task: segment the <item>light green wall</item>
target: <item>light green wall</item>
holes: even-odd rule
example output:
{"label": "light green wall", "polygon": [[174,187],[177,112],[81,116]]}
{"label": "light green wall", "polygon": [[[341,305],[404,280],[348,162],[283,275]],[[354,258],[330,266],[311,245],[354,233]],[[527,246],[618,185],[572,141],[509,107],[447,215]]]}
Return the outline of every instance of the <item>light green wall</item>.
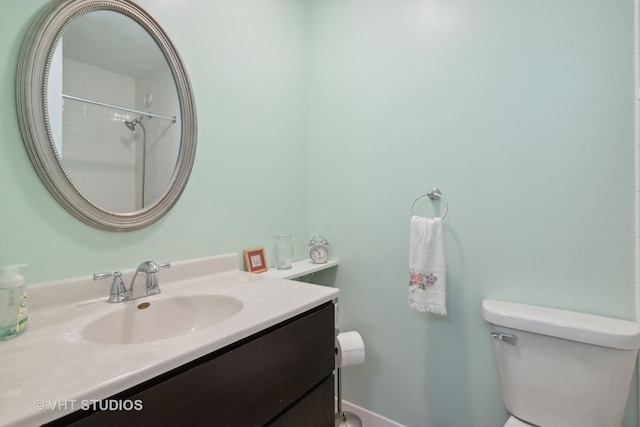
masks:
{"label": "light green wall", "polygon": [[[365,365],[344,369],[344,398],[412,427],[463,426],[494,427],[505,421],[485,326],[479,315],[481,298],[488,297],[574,309],[631,319],[634,315],[633,0],[541,1],[342,0],[142,1],[167,30],[186,63],[195,93],[199,118],[198,158],[185,193],[167,217],[146,230],[128,233],[107,233],[83,225],[58,206],[37,179],[21,142],[14,107],[14,74],[22,38],[44,0],[0,1],[0,263],[30,262],[25,274],[31,283],[84,275],[98,271],[132,268],[144,259],[175,260],[231,252],[262,244],[271,250],[274,233],[289,232],[296,236],[296,253],[302,258],[309,235],[323,232],[340,262],[334,282],[342,289],[340,312],[342,330],[359,329],[368,345]],[[444,224],[448,264],[449,317],[444,318],[411,312],[406,306],[409,208],[414,197],[438,185],[449,200],[450,211]],[[637,404],[631,403],[624,426],[634,426]],[[427,217],[435,213],[429,201],[419,211]]]}
{"label": "light green wall", "polygon": [[[310,189],[310,228],[325,233],[340,261],[335,283],[341,290],[341,330],[359,329],[368,348],[365,364],[344,369],[344,398],[409,426],[456,426],[497,427],[507,419],[501,405],[487,330],[479,314],[482,299],[487,297],[584,311],[629,319],[634,319],[634,1],[571,0],[561,1],[324,0],[311,2],[309,27],[310,63],[309,181]],[[415,197],[435,186],[440,187],[450,204],[445,226],[449,314],[446,318],[413,312],[407,308],[409,208]],[[438,207],[427,200],[418,212],[431,217]],[[630,404],[625,426],[635,425],[636,403]]]}
{"label": "light green wall", "polygon": [[32,168],[21,140],[15,112],[14,82],[19,50],[29,24],[46,0],[29,0],[20,2],[0,1],[0,265],[26,261],[31,265],[23,272],[31,283],[69,277],[86,276],[94,272],[133,268],[146,259],[158,261],[177,260],[231,252],[264,245],[269,259],[276,232],[294,234],[296,252],[302,257],[306,249],[307,231],[306,54],[305,4],[299,0],[181,1],[145,0],[141,2],[165,28],[182,56],[191,79],[198,111],[198,145],[195,165],[188,185],[179,202],[166,217],[145,230],[127,233],[104,232],[84,225],[61,208],[44,188]]}

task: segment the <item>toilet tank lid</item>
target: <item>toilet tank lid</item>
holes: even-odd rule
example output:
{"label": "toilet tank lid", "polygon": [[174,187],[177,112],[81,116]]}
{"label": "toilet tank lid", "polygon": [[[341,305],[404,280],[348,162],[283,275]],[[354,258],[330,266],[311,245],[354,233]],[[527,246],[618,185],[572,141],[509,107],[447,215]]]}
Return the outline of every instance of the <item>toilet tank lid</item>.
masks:
{"label": "toilet tank lid", "polygon": [[491,324],[550,336],[618,349],[640,349],[640,324],[635,322],[595,315],[545,307],[487,299],[482,301],[482,317]]}

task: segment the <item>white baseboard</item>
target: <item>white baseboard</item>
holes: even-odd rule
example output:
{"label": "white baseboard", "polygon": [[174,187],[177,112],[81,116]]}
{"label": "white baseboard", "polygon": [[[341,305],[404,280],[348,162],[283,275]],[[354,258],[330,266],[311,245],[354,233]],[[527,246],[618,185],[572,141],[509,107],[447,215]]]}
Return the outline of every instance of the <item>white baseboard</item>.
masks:
{"label": "white baseboard", "polygon": [[403,425],[380,415],[346,401],[343,400],[342,405],[342,410],[346,412],[350,412],[358,416],[362,422],[363,427],[407,427]]}

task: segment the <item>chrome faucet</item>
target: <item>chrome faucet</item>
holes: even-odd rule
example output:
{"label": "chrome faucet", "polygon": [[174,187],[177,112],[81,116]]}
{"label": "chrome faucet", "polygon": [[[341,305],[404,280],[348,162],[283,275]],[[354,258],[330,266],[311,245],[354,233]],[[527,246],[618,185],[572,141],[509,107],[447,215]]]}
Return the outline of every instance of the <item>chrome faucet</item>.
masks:
{"label": "chrome faucet", "polygon": [[[111,289],[109,298],[106,302],[113,303],[122,302],[142,297],[159,294],[161,291],[158,284],[157,274],[160,268],[170,268],[171,264],[168,262],[159,265],[151,261],[146,261],[138,266],[132,279],[129,289],[127,290],[122,278],[122,274],[119,270],[113,273],[97,273],[93,275],[93,280],[98,280],[110,277],[114,278]],[[145,294],[134,298],[133,291],[136,279],[139,273],[144,273],[146,276],[146,283]]]}
{"label": "chrome faucet", "polygon": [[159,267],[170,267],[169,263],[158,265],[152,261],[145,261],[138,266],[134,275],[131,282],[129,291],[133,296],[133,290],[135,283],[136,278],[140,272],[146,274],[146,296],[153,295],[157,294],[161,292],[159,287],[157,278],[156,274],[159,270]]}
{"label": "chrome faucet", "polygon": [[114,279],[112,283],[110,294],[108,301],[110,303],[115,303],[127,301],[131,299],[131,294],[127,290],[122,278],[122,273],[119,271],[111,273],[97,273],[93,275],[93,280],[98,280],[103,279],[109,277],[113,277]]}

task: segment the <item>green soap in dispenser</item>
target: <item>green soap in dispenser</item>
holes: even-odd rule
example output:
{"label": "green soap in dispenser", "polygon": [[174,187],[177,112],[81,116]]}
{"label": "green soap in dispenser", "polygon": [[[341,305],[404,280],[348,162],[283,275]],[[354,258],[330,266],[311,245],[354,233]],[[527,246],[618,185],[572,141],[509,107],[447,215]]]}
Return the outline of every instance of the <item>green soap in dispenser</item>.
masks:
{"label": "green soap in dispenser", "polygon": [[20,267],[27,267],[26,263],[1,267],[2,272],[0,275],[0,340],[7,340],[15,337],[23,333],[27,329],[28,311],[28,303],[26,287],[24,277],[17,272]]}

